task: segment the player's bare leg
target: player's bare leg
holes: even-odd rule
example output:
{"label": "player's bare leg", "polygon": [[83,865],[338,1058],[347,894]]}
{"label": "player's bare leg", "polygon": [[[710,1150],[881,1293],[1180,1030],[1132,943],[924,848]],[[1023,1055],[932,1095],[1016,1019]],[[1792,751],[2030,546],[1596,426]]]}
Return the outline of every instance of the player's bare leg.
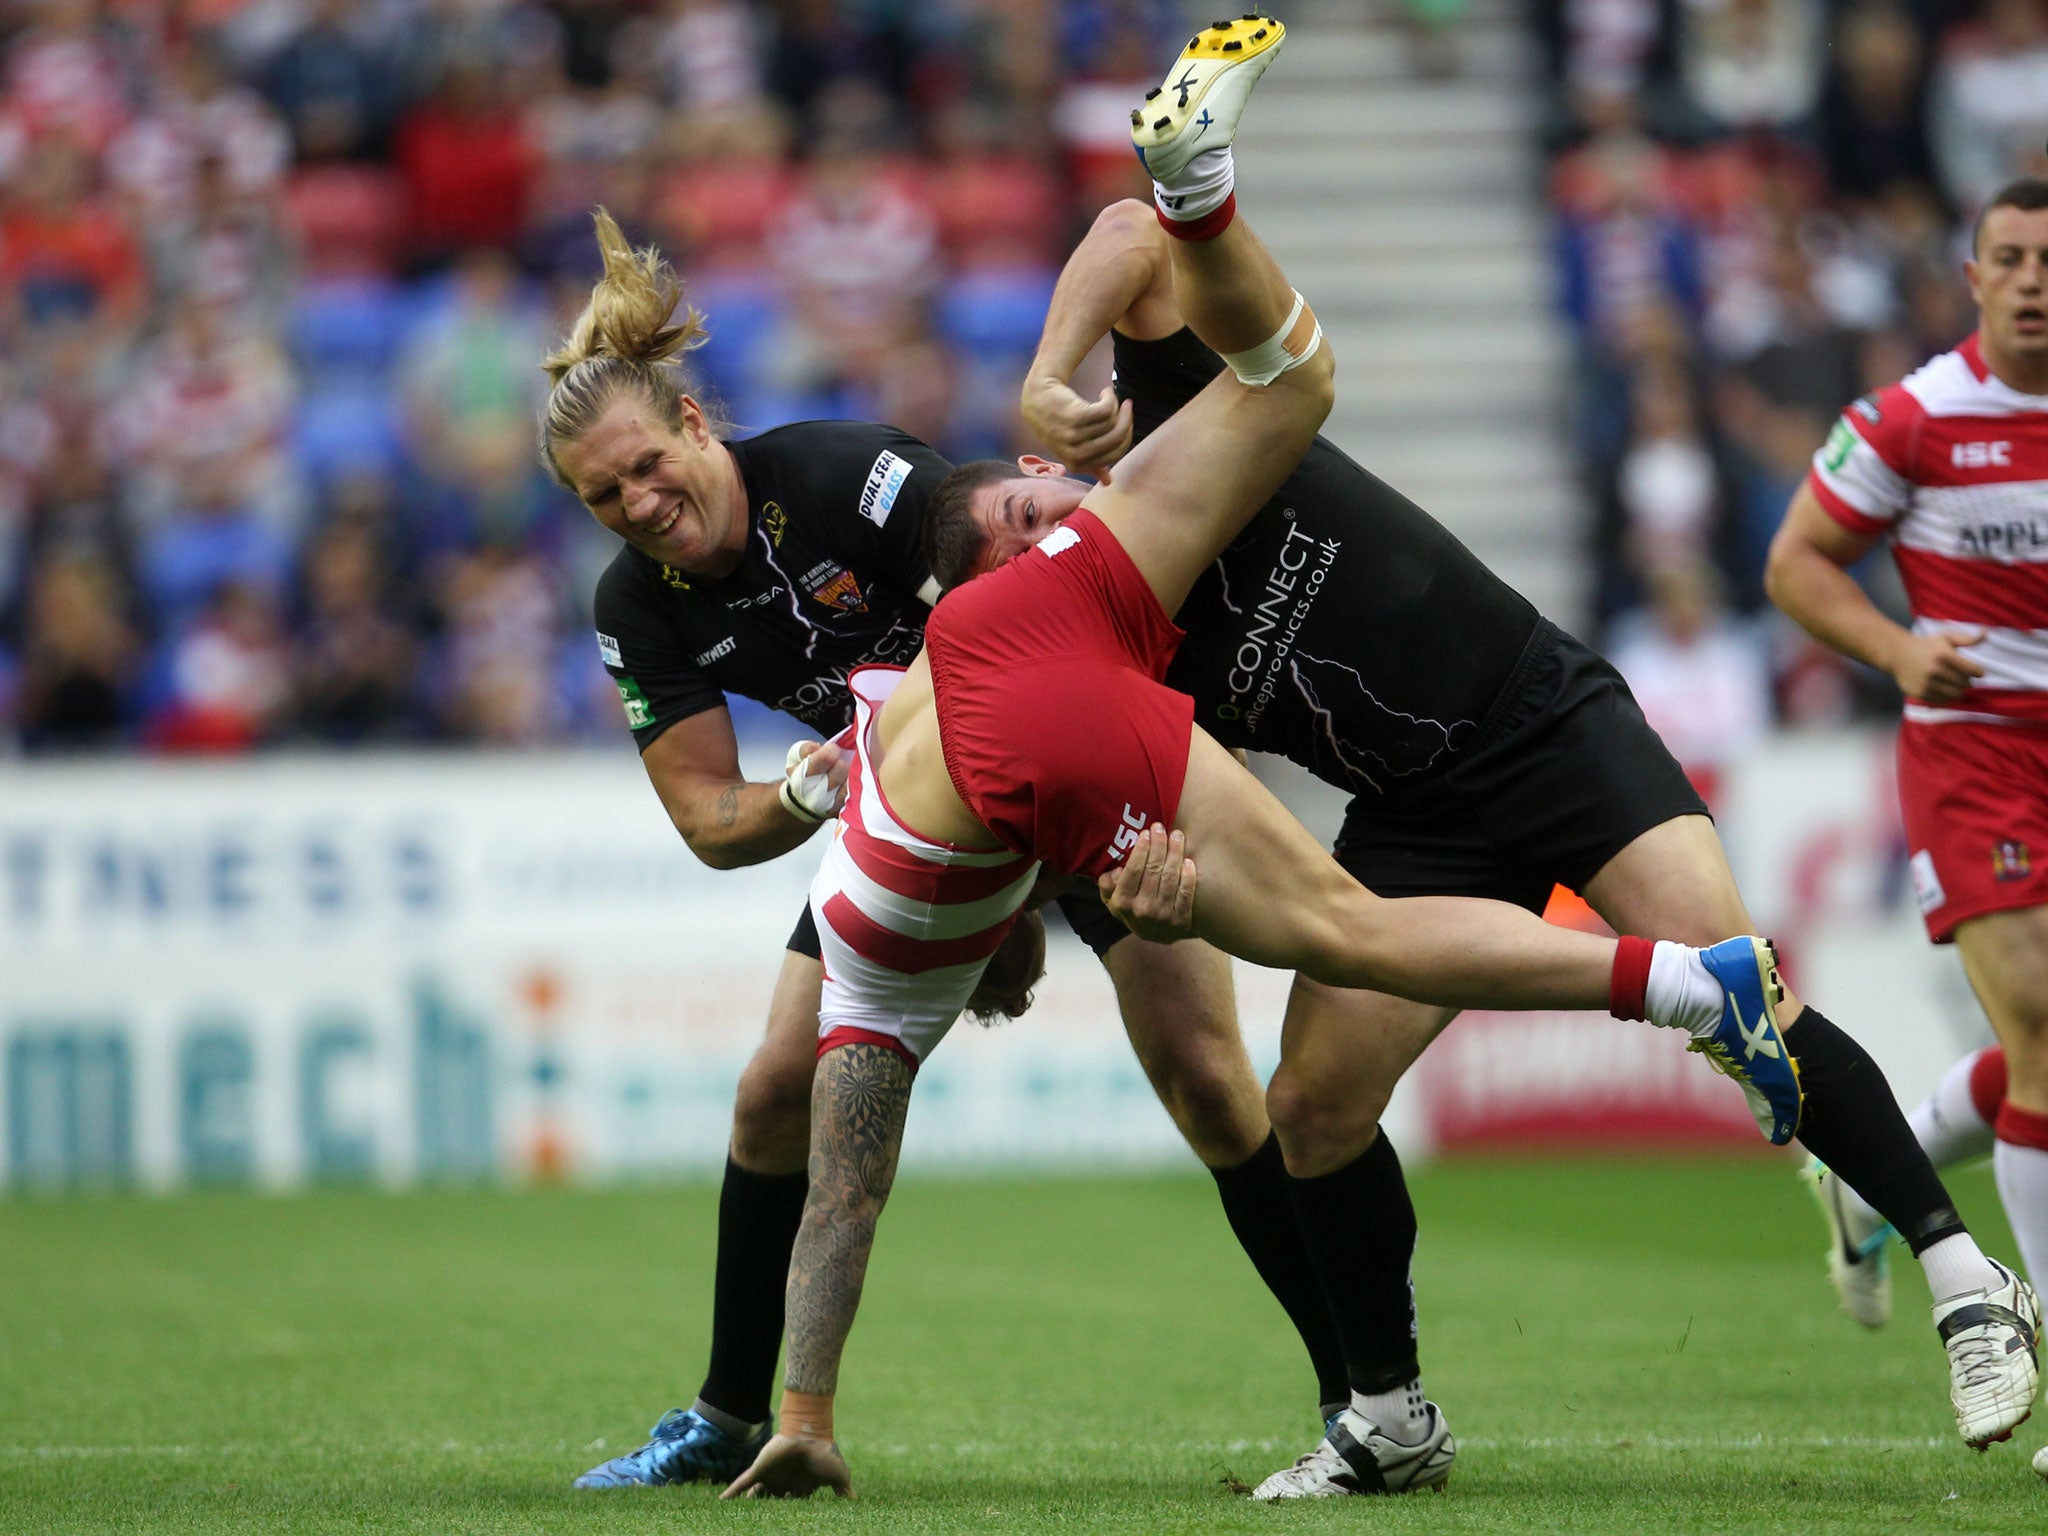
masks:
{"label": "player's bare leg", "polygon": [[[1961,1434],[1974,1446],[2006,1438],[2030,1410],[2036,1378],[2037,1306],[2024,1284],[1980,1252],[1876,1064],[1856,1041],[1818,1011],[1788,995],[1779,1018],[1786,1043],[1800,1064],[1806,1104],[1798,1135],[1815,1159],[1811,1175],[1830,1228],[1830,1270],[1851,1315],[1874,1327],[1890,1312],[1885,1241],[1894,1229],[1903,1235],[1926,1274],[1951,1368],[1951,1394]],[[1586,899],[1618,932],[1667,935],[1692,943],[1723,930],[1717,925],[1753,926],[1709,818],[1693,815],[1675,818],[1638,836],[1587,883]],[[2040,1199],[2048,1202],[2048,1150],[2041,1151]],[[1989,1308],[1998,1312],[1987,1323],[1956,1323]],[[2043,947],[2040,983],[2048,986],[2048,947]],[[2014,1336],[2025,1337],[2025,1348],[2008,1353],[2005,1346]],[[1878,1214],[1874,1224],[1855,1215],[1859,1205]],[[2048,992],[2041,992],[2043,1027],[2048,1032]]]}
{"label": "player's bare leg", "polygon": [[1989,913],[1958,925],[1954,938],[1971,983],[2006,1056],[2006,1093],[1996,1126],[1997,1143],[1993,1154],[2000,1189],[2030,1274],[2048,1274],[2048,905]]}

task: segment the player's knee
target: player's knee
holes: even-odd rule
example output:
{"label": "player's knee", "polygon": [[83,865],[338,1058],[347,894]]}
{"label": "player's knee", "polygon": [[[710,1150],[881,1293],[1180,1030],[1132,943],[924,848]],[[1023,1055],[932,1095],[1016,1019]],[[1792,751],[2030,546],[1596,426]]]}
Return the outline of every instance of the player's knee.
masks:
{"label": "player's knee", "polygon": [[811,1088],[815,1070],[815,1058],[791,1058],[766,1049],[757,1052],[741,1075],[734,1108],[733,1145],[741,1163],[765,1172],[765,1163],[785,1164],[793,1154],[800,1164],[808,1150]]}
{"label": "player's knee", "polygon": [[1162,1103],[1193,1150],[1209,1166],[1231,1166],[1252,1155],[1265,1138],[1268,1129],[1258,1084],[1241,1053],[1195,1050],[1148,1063],[1148,1070]]}
{"label": "player's knee", "polygon": [[1353,1084],[1336,1085],[1326,1077],[1303,1073],[1283,1063],[1267,1088],[1266,1107],[1290,1171],[1305,1175],[1323,1174],[1347,1163],[1369,1147],[1388,1099],[1385,1091]]}

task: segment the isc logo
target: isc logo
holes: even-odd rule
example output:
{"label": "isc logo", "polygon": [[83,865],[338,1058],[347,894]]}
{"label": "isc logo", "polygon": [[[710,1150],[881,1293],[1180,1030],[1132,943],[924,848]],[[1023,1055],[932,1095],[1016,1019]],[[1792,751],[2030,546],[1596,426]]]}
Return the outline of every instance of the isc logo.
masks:
{"label": "isc logo", "polygon": [[1134,812],[1127,801],[1122,814],[1122,824],[1116,832],[1108,853],[1112,862],[1120,862],[1135,844],[1142,831],[1146,828],[1149,818],[1142,813]]}
{"label": "isc logo", "polygon": [[1956,442],[1952,448],[1953,467],[1978,469],[1996,466],[2010,466],[2012,445],[2009,441]]}

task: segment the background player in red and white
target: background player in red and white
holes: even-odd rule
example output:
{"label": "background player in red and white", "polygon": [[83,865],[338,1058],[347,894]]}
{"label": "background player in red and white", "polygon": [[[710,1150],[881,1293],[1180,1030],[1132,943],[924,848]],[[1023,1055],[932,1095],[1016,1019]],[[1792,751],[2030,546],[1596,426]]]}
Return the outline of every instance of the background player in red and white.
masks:
{"label": "background player in red and white", "polygon": [[[1817,456],[1771,549],[1766,583],[1775,602],[1820,640],[1891,675],[1907,698],[1899,742],[1899,783],[1915,891],[1932,939],[1954,943],[2002,1047],[2008,1078],[2000,1104],[1990,1058],[1959,1064],[1912,1120],[1936,1165],[1982,1150],[1968,1122],[1994,1115],[1996,1181],[2030,1273],[2048,1274],[2048,181],[2029,177],[2006,186],[1980,215],[1966,272],[1981,315],[1979,331],[1904,379],[1850,406]],[[1882,1222],[1850,1192],[1821,1174],[1817,1186],[1836,1232],[1830,1262],[1851,1312],[1873,1327],[1888,1314]],[[1889,541],[1913,609],[1910,629],[1884,615],[1845,570],[1880,541]]]}

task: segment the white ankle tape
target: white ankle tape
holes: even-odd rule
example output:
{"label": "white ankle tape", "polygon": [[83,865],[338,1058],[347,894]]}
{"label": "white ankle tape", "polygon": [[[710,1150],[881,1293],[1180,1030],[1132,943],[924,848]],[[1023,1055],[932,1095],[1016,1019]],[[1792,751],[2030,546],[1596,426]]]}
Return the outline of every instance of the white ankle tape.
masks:
{"label": "white ankle tape", "polygon": [[1256,347],[1240,352],[1222,354],[1222,358],[1242,383],[1255,387],[1268,385],[1285,372],[1301,365],[1317,351],[1324,336],[1318,321],[1306,345],[1299,355],[1288,352],[1285,344],[1307,306],[1298,290],[1294,296],[1295,301],[1286,319],[1273,336]]}

